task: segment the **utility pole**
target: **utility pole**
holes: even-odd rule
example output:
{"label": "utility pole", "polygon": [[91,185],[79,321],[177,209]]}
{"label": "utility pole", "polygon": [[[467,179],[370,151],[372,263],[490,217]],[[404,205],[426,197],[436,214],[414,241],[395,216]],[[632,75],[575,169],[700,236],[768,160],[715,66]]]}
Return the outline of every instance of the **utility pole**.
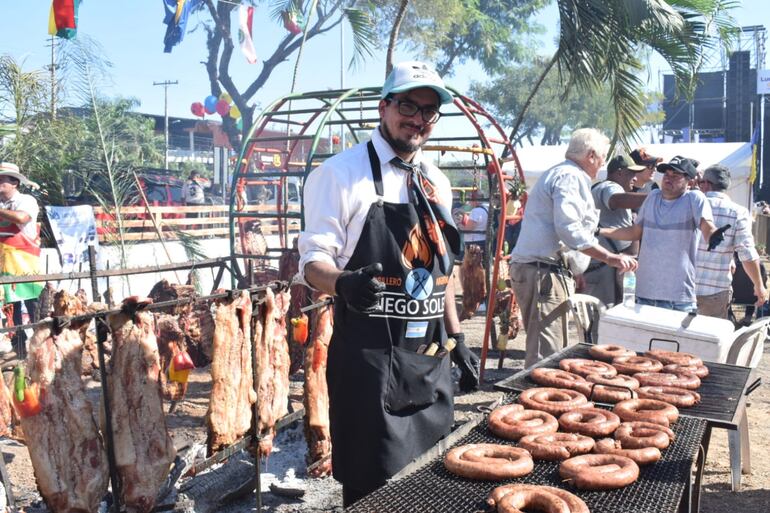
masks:
{"label": "utility pole", "polygon": [[50,72],[51,90],[51,115],[52,119],[56,119],[56,51],[55,53],[56,45],[56,36],[50,36],[51,56]]}
{"label": "utility pole", "polygon": [[153,82],[154,86],[164,86],[164,138],[165,142],[164,149],[164,169],[168,170],[169,158],[168,152],[169,150],[169,130],[168,107],[168,85],[178,85],[178,80],[171,81],[167,80],[162,82]]}

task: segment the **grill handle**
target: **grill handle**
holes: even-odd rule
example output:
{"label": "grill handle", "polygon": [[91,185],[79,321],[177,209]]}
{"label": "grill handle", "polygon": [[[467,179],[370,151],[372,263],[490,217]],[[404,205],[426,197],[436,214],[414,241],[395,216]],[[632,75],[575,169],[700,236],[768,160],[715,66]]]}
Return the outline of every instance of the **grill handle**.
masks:
{"label": "grill handle", "polygon": [[680,345],[678,341],[674,340],[658,338],[651,338],[648,345],[648,349],[652,351],[653,343],[654,342],[665,342],[673,344],[676,346],[676,352],[680,352]]}
{"label": "grill handle", "polygon": [[588,397],[589,401],[593,400],[594,389],[598,385],[605,387],[611,388],[615,388],[623,390],[629,391],[631,399],[638,397],[635,391],[630,388],[626,386],[620,385],[616,385],[597,383],[592,383]]}
{"label": "grill handle", "polygon": [[757,378],[756,380],[747,387],[744,393],[744,395],[748,396],[749,395],[761,385],[761,378]]}

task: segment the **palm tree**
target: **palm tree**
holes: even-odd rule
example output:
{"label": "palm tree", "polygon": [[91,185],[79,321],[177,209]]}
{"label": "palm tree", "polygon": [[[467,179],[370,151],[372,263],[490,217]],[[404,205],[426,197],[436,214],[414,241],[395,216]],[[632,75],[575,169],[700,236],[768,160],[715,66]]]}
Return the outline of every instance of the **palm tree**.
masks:
{"label": "palm tree", "polygon": [[662,56],[671,68],[676,80],[678,95],[691,96],[695,86],[695,78],[710,50],[722,44],[729,47],[739,29],[728,12],[740,3],[728,0],[631,0],[608,2],[604,0],[558,0],[560,27],[558,48],[538,80],[514,123],[509,139],[515,139],[529,104],[547,75],[556,67],[559,71],[566,89],[577,87],[586,95],[605,82],[610,85],[616,120],[612,146],[619,142],[627,147],[639,127],[646,107],[642,101],[644,66],[639,56],[642,51],[654,52]]}
{"label": "palm tree", "polygon": [[24,134],[35,115],[46,110],[46,93],[49,87],[49,82],[46,74],[40,69],[29,71],[23,70],[23,62],[19,62],[9,55],[2,55],[0,59],[0,116],[10,120],[11,124],[7,125],[3,131],[4,135],[14,135],[9,145],[0,150],[5,155],[7,160],[12,160],[23,166],[22,142]]}

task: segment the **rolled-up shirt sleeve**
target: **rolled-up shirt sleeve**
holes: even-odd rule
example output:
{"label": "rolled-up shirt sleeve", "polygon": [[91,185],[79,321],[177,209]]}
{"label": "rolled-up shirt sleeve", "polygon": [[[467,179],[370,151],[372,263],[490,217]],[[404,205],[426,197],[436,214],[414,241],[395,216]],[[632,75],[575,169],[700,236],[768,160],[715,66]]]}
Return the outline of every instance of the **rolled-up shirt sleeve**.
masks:
{"label": "rolled-up shirt sleeve", "polygon": [[755,242],[753,238],[751,227],[751,221],[748,210],[739,211],[735,223],[734,249],[738,254],[740,261],[751,261],[759,259],[759,255],[755,247]]}
{"label": "rolled-up shirt sleeve", "polygon": [[298,247],[301,256],[299,266],[300,276],[305,282],[304,271],[305,265],[313,261],[324,262],[337,267],[337,259],[346,241],[346,228],[349,218],[349,208],[345,199],[349,193],[339,181],[333,168],[321,166],[309,175],[305,183],[303,205],[304,209],[305,227],[298,240]]}
{"label": "rolled-up shirt sleeve", "polygon": [[554,226],[558,237],[569,249],[582,250],[597,245],[598,241],[594,235],[595,225],[587,224],[588,209],[596,211],[592,199],[590,203],[581,195],[581,185],[580,178],[571,174],[563,174],[554,181],[551,196],[553,203]]}

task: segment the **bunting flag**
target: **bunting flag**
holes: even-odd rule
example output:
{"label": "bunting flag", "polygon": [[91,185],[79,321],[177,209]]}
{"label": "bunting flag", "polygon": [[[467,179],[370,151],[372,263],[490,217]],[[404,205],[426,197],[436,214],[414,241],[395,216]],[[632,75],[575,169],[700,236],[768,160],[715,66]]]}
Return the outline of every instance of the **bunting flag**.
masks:
{"label": "bunting flag", "polygon": [[240,45],[242,51],[246,59],[249,64],[255,64],[257,60],[256,51],[253,43],[252,26],[254,7],[242,5],[239,8],[239,23],[240,27],[239,31]]}
{"label": "bunting flag", "polygon": [[752,185],[754,183],[757,177],[757,156],[759,137],[759,125],[755,129],[751,139],[752,150],[751,167],[749,181]]}
{"label": "bunting flag", "polygon": [[73,39],[77,36],[78,14],[80,0],[53,0],[50,11],[49,18],[48,34],[67,39]]}
{"label": "bunting flag", "polygon": [[177,45],[183,40],[186,29],[186,24],[190,13],[202,3],[202,0],[163,0],[166,13],[164,19],[163,23],[167,25],[167,29],[164,38],[164,53],[170,53],[173,46]]}

